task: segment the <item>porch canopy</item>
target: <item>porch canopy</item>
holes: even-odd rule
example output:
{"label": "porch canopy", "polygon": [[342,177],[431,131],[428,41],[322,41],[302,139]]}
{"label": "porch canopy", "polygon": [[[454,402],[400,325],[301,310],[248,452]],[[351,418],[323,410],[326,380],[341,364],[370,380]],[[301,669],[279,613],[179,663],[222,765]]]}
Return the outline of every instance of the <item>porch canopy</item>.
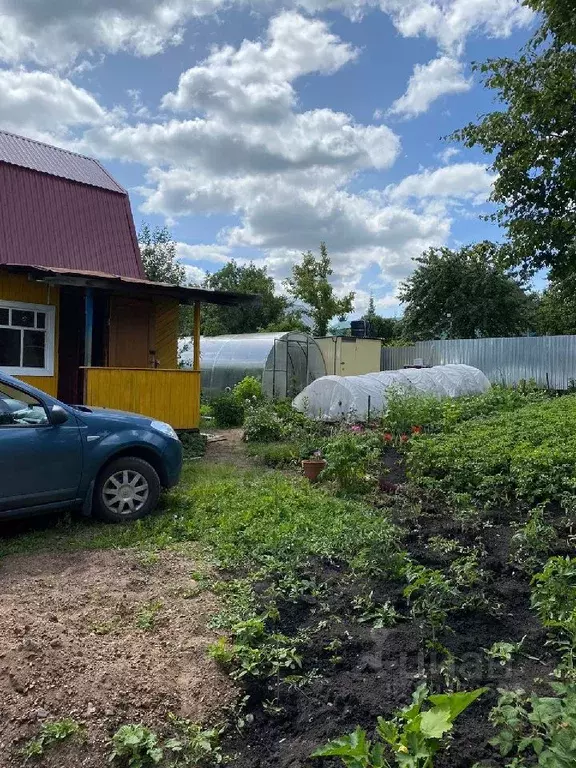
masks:
{"label": "porch canopy", "polygon": [[164,283],[85,270],[73,270],[61,268],[12,264],[2,264],[2,268],[11,272],[28,274],[31,279],[62,286],[103,289],[124,295],[165,297],[175,299],[181,304],[192,305],[197,302],[228,306],[243,304],[255,305],[261,302],[260,295],[234,292],[211,290],[194,287],[180,286]]}

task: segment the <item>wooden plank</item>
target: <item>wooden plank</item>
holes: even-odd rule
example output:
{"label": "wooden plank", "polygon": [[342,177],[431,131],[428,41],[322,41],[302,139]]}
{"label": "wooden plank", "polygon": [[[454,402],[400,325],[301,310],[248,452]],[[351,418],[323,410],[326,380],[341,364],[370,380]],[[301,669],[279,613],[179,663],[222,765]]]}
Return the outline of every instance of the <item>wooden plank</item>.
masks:
{"label": "wooden plank", "polygon": [[156,356],[159,363],[159,368],[164,369],[172,369],[177,367],[178,363],[178,350],[179,306],[177,300],[166,299],[155,301],[156,348]]}
{"label": "wooden plank", "polygon": [[86,375],[86,405],[105,407],[138,413],[169,423],[176,429],[194,429],[199,427],[200,415],[200,373],[196,371],[152,369],[88,368],[84,370]]}

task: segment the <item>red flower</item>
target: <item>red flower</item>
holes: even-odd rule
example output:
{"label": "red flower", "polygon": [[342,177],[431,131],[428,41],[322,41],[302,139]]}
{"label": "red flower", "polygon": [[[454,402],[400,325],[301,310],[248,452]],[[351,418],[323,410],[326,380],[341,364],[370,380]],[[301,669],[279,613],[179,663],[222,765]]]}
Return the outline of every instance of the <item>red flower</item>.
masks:
{"label": "red flower", "polygon": [[383,440],[388,443],[392,442],[393,440],[393,436],[391,433],[387,432],[383,434]]}
{"label": "red flower", "polygon": [[420,426],[412,426],[411,430],[412,434],[416,435],[417,434],[421,434],[422,432],[422,427]]}
{"label": "red flower", "polygon": [[409,440],[409,436],[405,434],[402,434],[400,437],[400,441],[401,443],[405,443]]}

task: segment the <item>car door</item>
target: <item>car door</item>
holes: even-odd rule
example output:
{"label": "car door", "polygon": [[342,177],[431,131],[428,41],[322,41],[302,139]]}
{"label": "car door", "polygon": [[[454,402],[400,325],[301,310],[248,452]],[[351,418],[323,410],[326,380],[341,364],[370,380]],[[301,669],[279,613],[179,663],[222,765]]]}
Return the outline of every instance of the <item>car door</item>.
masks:
{"label": "car door", "polygon": [[79,428],[75,417],[71,414],[66,422],[57,426],[51,424],[48,409],[42,401],[24,390],[0,380],[0,511],[61,502],[65,503],[76,498],[82,471],[82,448]]}

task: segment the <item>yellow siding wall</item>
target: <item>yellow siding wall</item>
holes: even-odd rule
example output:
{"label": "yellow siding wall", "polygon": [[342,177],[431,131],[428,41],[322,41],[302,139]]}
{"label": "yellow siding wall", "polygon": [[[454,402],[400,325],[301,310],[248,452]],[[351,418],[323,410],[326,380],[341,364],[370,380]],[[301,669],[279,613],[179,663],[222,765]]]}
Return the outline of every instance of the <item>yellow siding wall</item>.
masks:
{"label": "yellow siding wall", "polygon": [[58,383],[58,335],[59,313],[59,288],[38,282],[30,281],[26,275],[16,275],[3,271],[0,266],[0,300],[15,301],[37,304],[51,305],[56,307],[55,317],[54,370],[54,376],[50,377],[35,376],[19,377],[25,382],[44,391],[53,396],[57,396]]}
{"label": "yellow siding wall", "polygon": [[175,369],[178,365],[178,352],[179,306],[176,300],[157,300],[155,304],[155,340],[156,356],[160,363],[159,369]]}
{"label": "yellow siding wall", "polygon": [[338,337],[325,337],[316,340],[322,352],[326,365],[327,375],[333,375],[350,376],[376,372],[380,370],[380,363],[381,341],[377,339],[354,339]]}
{"label": "yellow siding wall", "polygon": [[134,369],[106,368],[85,368],[85,385],[86,391],[85,404],[139,413],[169,423],[176,429],[198,429],[200,419],[200,373],[186,370]]}

